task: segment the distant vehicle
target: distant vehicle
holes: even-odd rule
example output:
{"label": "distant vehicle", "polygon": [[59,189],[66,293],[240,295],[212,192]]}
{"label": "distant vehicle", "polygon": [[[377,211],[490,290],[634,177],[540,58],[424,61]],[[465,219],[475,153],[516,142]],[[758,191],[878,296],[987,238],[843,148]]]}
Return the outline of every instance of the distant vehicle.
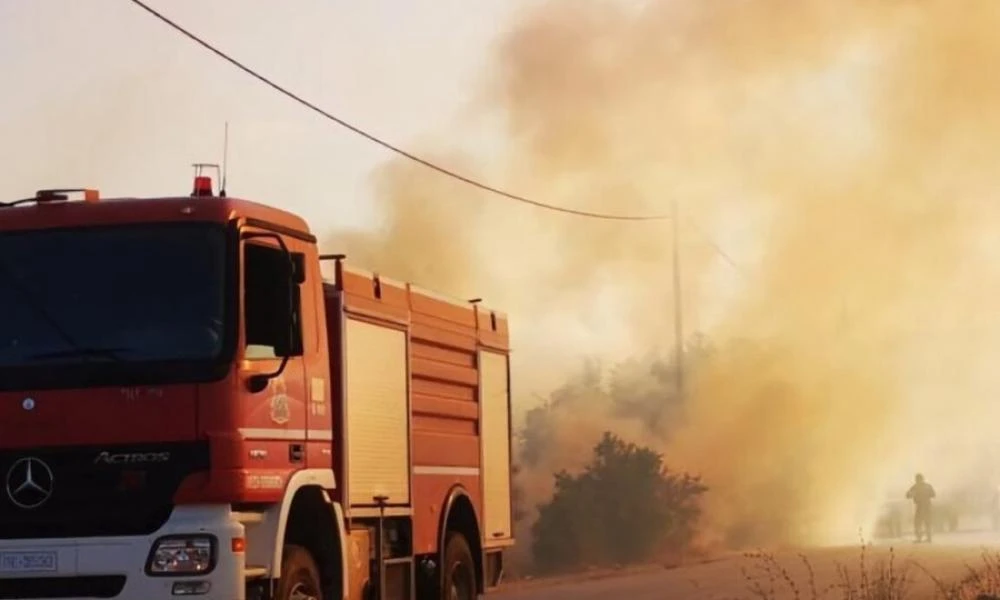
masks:
{"label": "distant vehicle", "polygon": [[[904,525],[907,518],[912,519],[912,512],[909,506],[911,503],[904,499],[895,499],[884,502],[879,511],[876,521],[874,535],[878,538],[901,538],[905,530]],[[908,526],[912,532],[912,521]]]}
{"label": "distant vehicle", "polygon": [[952,500],[945,500],[934,505],[932,518],[933,526],[936,533],[951,532],[955,532],[958,528],[961,509],[959,504]]}
{"label": "distant vehicle", "polygon": [[[913,523],[914,513],[914,508],[911,501],[903,499],[898,501],[894,499],[883,503],[877,516],[874,535],[878,538],[897,538],[914,533]],[[945,499],[934,503],[932,515],[934,533],[954,532],[958,529],[961,511],[961,504],[952,499]]]}

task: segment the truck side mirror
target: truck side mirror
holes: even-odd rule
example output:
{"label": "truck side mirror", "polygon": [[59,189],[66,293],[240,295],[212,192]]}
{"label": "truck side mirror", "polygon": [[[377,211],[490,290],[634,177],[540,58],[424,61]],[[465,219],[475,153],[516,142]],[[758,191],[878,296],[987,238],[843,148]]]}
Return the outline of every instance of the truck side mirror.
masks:
{"label": "truck side mirror", "polygon": [[254,394],[259,393],[265,390],[271,378],[269,375],[261,374],[256,374],[249,377],[246,383],[247,390]]}

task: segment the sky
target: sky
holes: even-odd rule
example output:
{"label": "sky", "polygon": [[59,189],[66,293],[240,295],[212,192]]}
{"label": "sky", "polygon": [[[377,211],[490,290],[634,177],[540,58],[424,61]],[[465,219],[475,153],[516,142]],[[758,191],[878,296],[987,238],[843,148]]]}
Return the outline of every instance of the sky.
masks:
{"label": "sky", "polygon": [[[370,223],[371,170],[390,158],[389,152],[292,102],[181,36],[127,0],[0,0],[0,158],[6,169],[0,184],[0,197],[14,200],[46,187],[97,187],[104,196],[189,194],[192,162],[221,162],[225,122],[229,122],[228,194],[273,204],[302,215],[317,230]],[[336,115],[406,148],[430,132],[447,129],[446,124],[462,111],[481,76],[493,40],[529,0],[478,0],[474,12],[461,0],[297,0],[289,4],[252,0],[149,0],[152,6],[248,65]],[[470,132],[458,143],[487,145],[491,133]]]}

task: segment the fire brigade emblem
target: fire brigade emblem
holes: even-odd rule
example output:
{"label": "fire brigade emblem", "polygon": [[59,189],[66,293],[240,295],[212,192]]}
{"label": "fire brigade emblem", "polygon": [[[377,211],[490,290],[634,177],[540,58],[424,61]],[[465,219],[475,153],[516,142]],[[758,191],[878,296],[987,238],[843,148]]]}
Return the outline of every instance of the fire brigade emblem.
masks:
{"label": "fire brigade emblem", "polygon": [[289,400],[286,391],[286,384],[284,378],[280,377],[273,380],[273,395],[270,401],[270,417],[273,422],[280,425],[286,424],[290,419],[290,415]]}

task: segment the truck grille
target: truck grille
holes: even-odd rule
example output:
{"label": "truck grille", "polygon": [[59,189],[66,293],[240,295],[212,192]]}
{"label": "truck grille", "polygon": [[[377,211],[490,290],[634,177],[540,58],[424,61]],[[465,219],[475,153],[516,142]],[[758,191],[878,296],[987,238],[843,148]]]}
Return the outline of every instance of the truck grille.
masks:
{"label": "truck grille", "polygon": [[0,600],[22,600],[68,598],[113,598],[119,595],[125,586],[126,576],[82,576],[80,577],[50,578],[36,578],[3,580],[3,584],[0,588]]}
{"label": "truck grille", "polygon": [[[22,539],[140,535],[152,534],[168,519],[173,509],[173,498],[182,481],[191,474],[209,469],[209,448],[207,442],[117,446],[60,447],[0,452],[0,539]],[[32,469],[32,485],[26,486],[28,466]]]}

